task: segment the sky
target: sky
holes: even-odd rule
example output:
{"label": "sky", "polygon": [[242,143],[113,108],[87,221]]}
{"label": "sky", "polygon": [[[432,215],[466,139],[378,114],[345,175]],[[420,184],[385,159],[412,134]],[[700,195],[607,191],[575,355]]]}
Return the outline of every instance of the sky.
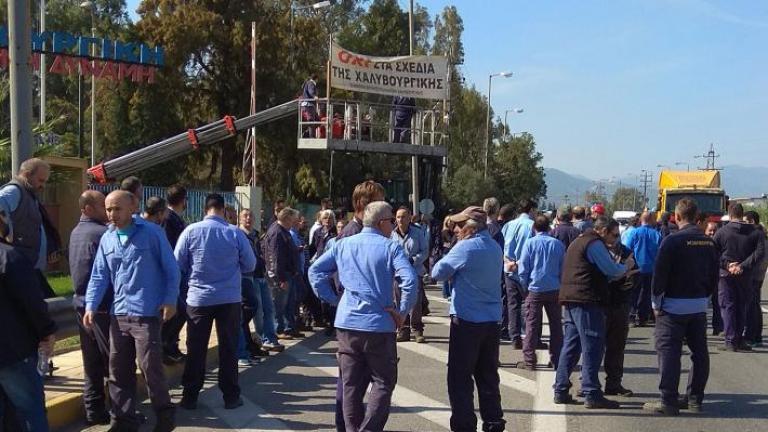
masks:
{"label": "sky", "polygon": [[[690,163],[693,168],[704,162],[693,157],[706,152],[712,142],[721,156],[718,165],[768,166],[768,56],[764,47],[768,37],[768,2],[749,0],[579,0],[524,1],[520,0],[418,0],[433,16],[448,5],[455,4],[464,22],[465,65],[461,68],[468,82],[487,95],[489,73],[512,71],[512,78],[493,78],[491,105],[499,118],[508,109],[523,108],[523,114],[508,114],[511,132],[527,131],[533,134],[545,166],[592,178],[626,177],[645,169],[657,171],[657,165],[673,166],[677,162]],[[139,0],[127,0],[129,10],[134,10]],[[398,0],[405,9],[408,1]]]}

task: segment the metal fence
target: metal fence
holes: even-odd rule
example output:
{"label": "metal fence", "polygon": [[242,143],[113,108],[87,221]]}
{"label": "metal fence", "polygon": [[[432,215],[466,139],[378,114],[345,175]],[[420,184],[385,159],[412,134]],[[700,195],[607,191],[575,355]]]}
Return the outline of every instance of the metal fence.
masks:
{"label": "metal fence", "polygon": [[[226,204],[231,205],[239,212],[243,207],[244,194],[236,192],[225,192],[196,189],[187,189],[187,210],[180,216],[188,223],[198,222],[203,219],[204,215],[205,197],[211,193],[218,193],[223,196]],[[140,208],[143,212],[144,204],[148,198],[155,196],[165,198],[167,188],[154,186],[143,186],[143,196],[140,204]],[[106,194],[112,191],[119,189],[119,184],[112,183],[110,184],[90,184],[89,188]]]}

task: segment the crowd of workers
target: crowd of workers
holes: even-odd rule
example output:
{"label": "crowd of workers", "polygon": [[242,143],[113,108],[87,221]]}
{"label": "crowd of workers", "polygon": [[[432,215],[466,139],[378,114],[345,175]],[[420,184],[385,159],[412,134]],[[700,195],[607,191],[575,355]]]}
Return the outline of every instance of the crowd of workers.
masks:
{"label": "crowd of workers", "polygon": [[[237,370],[284,349],[281,340],[302,338],[317,326],[338,340],[338,372],[335,425],[339,431],[383,431],[397,379],[397,342],[428,342],[422,316],[429,313],[424,283],[443,283],[443,295],[450,299],[450,334],[447,377],[453,431],[476,431],[473,386],[477,386],[483,431],[505,430],[499,385],[499,350],[503,341],[524,354],[516,368],[555,370],[554,403],[573,404],[571,374],[581,362],[580,391],[586,409],[617,409],[621,405],[605,395],[633,395],[622,383],[624,351],[630,326],[654,325],[662,397],[645,405],[646,410],[676,416],[680,409],[701,410],[709,369],[707,309],[713,302],[713,333],[725,332],[723,351],[746,352],[763,343],[759,291],[766,273],[765,236],[757,214],[735,204],[729,207],[729,222],[723,226],[706,221],[691,198],[678,200],[674,215],[656,223],[653,213],[644,211],[622,235],[617,222],[600,213],[605,209],[562,206],[550,220],[531,199],[502,207],[495,197],[446,217],[441,227],[428,219],[414,219],[408,207],[393,208],[385,200],[385,189],[373,180],[356,185],[352,197],[353,212],[347,223],[324,199],[311,227],[299,213],[279,200],[263,235],[259,217],[246,208],[237,213],[218,193],[206,196],[203,221],[185,225],[187,195],[184,186],[170,186],[165,198],[151,197],[141,207],[142,185],[137,177],[128,177],[108,196],[94,190],[83,191],[79,201],[81,217],[70,237],[68,252],[85,374],[84,405],[89,424],[111,424],[112,431],[135,431],[146,420],[137,410],[136,363],[144,375],[155,418],[154,431],[174,430],[176,405],[172,404],[162,363],[184,363],[180,408],[195,410],[204,381],[209,340],[215,324],[218,341],[218,384],[226,410],[242,406]],[[0,319],[5,331],[0,338],[0,382],[3,423],[12,430],[47,431],[39,358],[52,354],[56,325],[48,316],[43,298],[51,294],[42,271],[61,245],[39,199],[51,169],[43,160],[33,159],[23,162],[16,179],[0,188],[0,282]],[[679,395],[682,343],[690,347],[692,362],[686,391]],[[542,342],[543,312],[547,314],[550,332],[548,343]],[[179,347],[180,333],[186,325],[186,354]],[[536,350],[549,349],[547,363],[536,356]],[[597,374],[602,364],[606,375],[604,387]]]}

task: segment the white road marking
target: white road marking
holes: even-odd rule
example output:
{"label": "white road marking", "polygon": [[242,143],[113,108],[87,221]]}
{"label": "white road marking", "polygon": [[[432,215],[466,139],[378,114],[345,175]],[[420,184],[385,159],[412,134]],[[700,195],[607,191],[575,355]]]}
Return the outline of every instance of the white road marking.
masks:
{"label": "white road marking", "polygon": [[204,389],[199,396],[198,402],[212,411],[231,428],[240,432],[250,432],[263,431],[267,430],[273,432],[287,432],[292,430],[289,426],[275,416],[252,402],[246,397],[242,397],[244,405],[234,410],[225,410],[222,395],[215,380],[205,380]]}
{"label": "white road marking", "polygon": [[[392,404],[415,414],[433,423],[446,429],[450,430],[450,419],[451,411],[450,406],[409,389],[398,383],[395,388],[392,398]],[[287,351],[291,357],[302,362],[306,362],[306,357],[313,353],[309,349],[302,346],[296,346],[291,351]],[[338,377],[338,367],[334,366],[310,366],[330,376],[334,377]],[[335,360],[331,354],[325,354],[334,364]]]}

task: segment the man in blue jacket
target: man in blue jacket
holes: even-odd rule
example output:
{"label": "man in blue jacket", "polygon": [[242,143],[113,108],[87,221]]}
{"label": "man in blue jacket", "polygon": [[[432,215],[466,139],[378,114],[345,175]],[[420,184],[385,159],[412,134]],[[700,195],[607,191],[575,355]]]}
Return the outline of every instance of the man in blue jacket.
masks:
{"label": "man in blue jacket", "polygon": [[460,241],[433,267],[431,277],[441,281],[451,279],[453,283],[450,311],[451,318],[448,365],[448,390],[452,413],[450,421],[451,430],[459,432],[476,431],[477,418],[474,411],[472,380],[474,376],[478,391],[480,412],[483,422],[483,432],[502,432],[505,428],[500,394],[498,369],[499,349],[498,323],[501,317],[502,306],[498,290],[498,276],[502,269],[502,250],[489,234],[486,226],[487,214],[479,207],[469,207],[459,214],[450,216]]}
{"label": "man in blue jacket", "polygon": [[136,413],[136,360],[145,377],[153,408],[157,414],[156,431],[170,431],[174,429],[174,408],[171,402],[162,364],[161,324],[175,314],[180,278],[179,270],[164,232],[160,226],[132,217],[135,197],[128,191],[114,191],[106,197],[106,212],[111,225],[101,238],[86,293],[86,303],[83,324],[88,329],[94,325],[95,314],[110,286],[114,289],[114,298],[111,310],[112,318],[110,325],[110,381],[109,390],[112,410],[113,430],[137,431],[140,423]]}
{"label": "man in blue jacket", "polygon": [[655,261],[663,237],[655,227],[655,219],[652,212],[644,212],[640,218],[641,226],[635,229],[627,236],[625,244],[633,253],[640,270],[640,285],[633,293],[631,316],[635,319],[635,327],[644,327],[649,320],[653,319],[651,312],[651,286]]}
{"label": "man in blue jacket", "polygon": [[189,289],[187,299],[187,349],[188,355],[182,379],[184,389],[181,406],[186,409],[196,409],[198,395],[203,386],[205,375],[207,350],[212,326],[215,320],[217,332],[219,359],[218,383],[223,395],[225,409],[233,409],[242,405],[238,380],[237,348],[241,319],[242,288],[241,279],[243,273],[252,272],[256,266],[256,257],[246,235],[237,227],[224,220],[225,204],[223,197],[217,193],[206,196],[205,206],[206,216],[203,221],[192,224],[185,229],[179,239],[174,253],[182,274],[188,278]]}
{"label": "man in blue jacket", "polygon": [[[688,198],[683,198],[675,205],[676,220],[680,223],[679,230],[668,235],[663,241],[656,261],[653,282],[653,309],[657,319],[655,333],[655,347],[657,352],[660,376],[661,401],[645,403],[644,408],[659,414],[677,415],[680,408],[688,408],[696,412],[700,411],[709,372],[709,357],[706,332],[707,328],[706,312],[709,298],[715,290],[718,280],[718,253],[714,242],[696,226],[695,219],[698,209],[696,203]],[[691,352],[691,364],[686,394],[682,400],[678,400],[678,391],[681,369],[681,357],[684,340]]]}
{"label": "man in blue jacket", "polygon": [[[391,398],[397,379],[397,354],[395,330],[403,324],[404,318],[418,300],[418,276],[400,245],[389,239],[394,223],[391,206],[385,202],[374,202],[366,206],[363,218],[363,232],[336,242],[309,268],[309,280],[317,296],[327,303],[338,306],[334,325],[337,329],[338,355],[343,395],[343,416],[347,431],[383,431],[389,415]],[[345,289],[340,298],[333,289],[331,282],[336,271]],[[401,301],[398,308],[394,305],[393,283],[396,277],[400,280]],[[372,386],[366,409],[363,401],[370,382]]]}
{"label": "man in blue jacket", "polygon": [[561,308],[558,301],[561,275],[566,248],[561,241],[549,235],[550,221],[545,215],[539,215],[534,222],[534,231],[536,235],[525,243],[518,265],[521,283],[528,293],[525,302],[525,312],[526,336],[523,347],[524,362],[518,363],[518,367],[530,370],[534,370],[537,364],[536,349],[539,342],[543,323],[542,318],[542,308],[546,311],[550,328],[550,361],[552,365],[557,365],[563,338],[561,320]]}

